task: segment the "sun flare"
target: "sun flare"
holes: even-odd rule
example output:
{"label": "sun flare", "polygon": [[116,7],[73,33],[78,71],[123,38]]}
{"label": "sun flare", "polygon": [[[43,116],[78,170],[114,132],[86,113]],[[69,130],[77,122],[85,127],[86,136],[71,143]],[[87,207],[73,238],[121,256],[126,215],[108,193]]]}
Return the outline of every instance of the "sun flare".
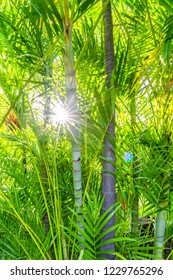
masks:
{"label": "sun flare", "polygon": [[58,104],[54,107],[53,112],[52,119],[53,123],[58,123],[65,124],[67,122],[68,118],[68,114],[66,110],[61,104]]}

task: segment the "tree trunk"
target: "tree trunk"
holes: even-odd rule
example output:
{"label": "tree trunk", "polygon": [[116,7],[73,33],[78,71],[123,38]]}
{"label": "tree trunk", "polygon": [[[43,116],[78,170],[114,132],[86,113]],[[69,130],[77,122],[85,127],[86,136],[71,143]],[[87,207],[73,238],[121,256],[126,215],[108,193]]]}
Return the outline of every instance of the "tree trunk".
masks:
{"label": "tree trunk", "polygon": [[[103,157],[106,159],[103,162],[102,185],[102,192],[104,199],[102,210],[102,214],[111,206],[116,203],[115,184],[115,175],[112,173],[115,173],[115,158],[114,147],[112,144],[112,139],[115,139],[115,128],[114,119],[115,117],[114,112],[111,112],[111,121],[108,127],[106,137],[105,135],[103,150]],[[106,77],[106,81],[108,94],[110,94],[109,99],[110,104],[111,108],[115,106],[111,102],[115,102],[112,97],[114,95],[113,91],[115,90],[111,83],[112,78],[112,74],[114,67],[114,54],[113,33],[113,29],[112,16],[111,5],[110,1],[105,9],[106,0],[103,0],[102,3],[104,11],[104,30],[105,52],[105,62],[106,70],[105,68]],[[103,253],[101,257],[108,259],[114,259],[114,255],[110,254],[115,252],[115,242],[111,242],[101,247],[103,251],[111,251],[108,253]],[[115,225],[115,216],[114,214],[105,226],[104,225],[103,232]],[[102,241],[106,241],[111,239],[115,237],[115,229],[106,234],[102,240]]]}

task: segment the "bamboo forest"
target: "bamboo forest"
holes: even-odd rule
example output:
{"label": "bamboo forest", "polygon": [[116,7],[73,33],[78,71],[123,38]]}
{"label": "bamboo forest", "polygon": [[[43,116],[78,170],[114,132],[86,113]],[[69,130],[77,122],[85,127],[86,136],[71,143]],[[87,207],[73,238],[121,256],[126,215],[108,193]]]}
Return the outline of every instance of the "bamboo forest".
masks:
{"label": "bamboo forest", "polygon": [[173,19],[173,0],[0,0],[0,260],[173,260],[173,96]]}

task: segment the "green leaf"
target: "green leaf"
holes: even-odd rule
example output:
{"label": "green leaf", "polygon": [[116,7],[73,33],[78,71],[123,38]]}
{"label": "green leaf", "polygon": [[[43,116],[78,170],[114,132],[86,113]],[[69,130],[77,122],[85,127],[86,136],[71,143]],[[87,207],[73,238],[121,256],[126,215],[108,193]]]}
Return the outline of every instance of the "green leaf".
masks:
{"label": "green leaf", "polygon": [[96,0],[77,0],[77,7],[74,17],[74,22],[76,21],[82,16],[93,6],[100,1]]}
{"label": "green leaf", "polygon": [[173,4],[172,0],[159,0],[159,2],[163,7],[164,5],[165,9],[171,13],[173,13]]}

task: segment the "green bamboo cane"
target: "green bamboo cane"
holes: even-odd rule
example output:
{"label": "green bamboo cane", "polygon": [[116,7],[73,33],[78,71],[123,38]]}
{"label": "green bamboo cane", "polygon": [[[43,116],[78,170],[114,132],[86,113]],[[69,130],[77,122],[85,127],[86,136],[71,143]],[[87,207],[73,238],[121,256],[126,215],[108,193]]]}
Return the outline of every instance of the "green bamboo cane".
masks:
{"label": "green bamboo cane", "polygon": [[[132,236],[137,236],[138,234],[138,228],[139,210],[139,195],[138,190],[136,186],[136,180],[134,172],[135,171],[136,163],[138,161],[132,161],[131,173],[132,177],[132,185],[134,196],[133,195],[132,210],[132,219],[131,232]],[[135,134],[136,118],[136,102],[135,93],[134,93],[131,98],[132,98],[130,104],[131,121],[131,125],[133,138],[135,138]],[[135,146],[136,145],[132,144],[132,152],[134,156],[135,154]],[[133,144],[133,141],[132,142]]]}
{"label": "green bamboo cane", "polygon": [[156,248],[154,253],[156,257],[156,259],[162,259],[163,257],[164,242],[165,238],[166,223],[167,217],[167,212],[166,210],[162,210],[158,212],[156,219],[155,236],[155,246]]}
{"label": "green bamboo cane", "polygon": [[[156,247],[155,251],[156,259],[163,259],[164,246],[166,227],[167,223],[168,211],[168,205],[169,203],[167,199],[165,198],[169,198],[170,200],[170,189],[171,187],[169,182],[170,180],[170,175],[169,168],[166,173],[166,167],[165,169],[165,174],[163,175],[161,175],[161,180],[160,178],[162,188],[162,192],[163,192],[165,197],[164,198],[165,201],[161,201],[158,206],[158,212],[156,217],[155,236],[155,247]],[[165,129],[164,128],[165,132],[166,140],[165,138],[164,140],[164,144],[166,144],[166,147],[169,147],[170,141],[170,134],[167,135],[166,131],[166,127]],[[167,122],[167,126],[169,125]]]}
{"label": "green bamboo cane", "polygon": [[[158,211],[159,210],[156,217],[155,234],[155,244],[154,244],[156,248],[154,252],[156,259],[163,259],[163,255],[164,247],[165,236],[167,220],[168,212],[166,209],[168,207],[168,203],[166,200],[165,202],[160,202]],[[169,190],[166,192],[168,197],[170,196],[170,194]],[[165,186],[166,187],[167,187],[167,183]],[[166,177],[169,176],[168,174]],[[162,187],[164,188],[164,186]],[[164,182],[164,179],[163,180]]]}
{"label": "green bamboo cane", "polygon": [[[76,78],[76,73],[74,67],[74,60],[72,42],[72,17],[70,20],[69,11],[69,0],[64,0],[64,28],[65,44],[64,59],[65,71],[66,93],[67,105],[68,117],[69,121],[68,124],[70,132],[72,148],[73,172],[74,193],[75,199],[75,205],[76,211],[78,215],[82,216],[81,212],[82,202],[82,186],[81,163],[81,158],[80,135],[80,117],[78,108],[77,103]],[[79,232],[78,230],[78,235],[82,238],[81,230],[84,231],[83,225],[78,221]]]}
{"label": "green bamboo cane", "polygon": [[[50,92],[51,87],[50,83],[50,79],[52,76],[52,65],[48,63],[45,60],[44,64],[43,75],[43,82],[45,98],[44,109],[44,129],[46,129],[48,124],[50,123],[50,105],[51,101]],[[42,157],[41,164],[42,177],[44,181],[43,185],[45,190],[45,192],[47,187],[45,181],[49,180],[48,179],[46,167],[44,159]],[[44,213],[43,220],[43,221],[45,225],[45,232],[47,236],[50,226],[50,221],[49,223],[48,213]],[[47,142],[43,143],[43,151],[45,150],[46,146]]]}

